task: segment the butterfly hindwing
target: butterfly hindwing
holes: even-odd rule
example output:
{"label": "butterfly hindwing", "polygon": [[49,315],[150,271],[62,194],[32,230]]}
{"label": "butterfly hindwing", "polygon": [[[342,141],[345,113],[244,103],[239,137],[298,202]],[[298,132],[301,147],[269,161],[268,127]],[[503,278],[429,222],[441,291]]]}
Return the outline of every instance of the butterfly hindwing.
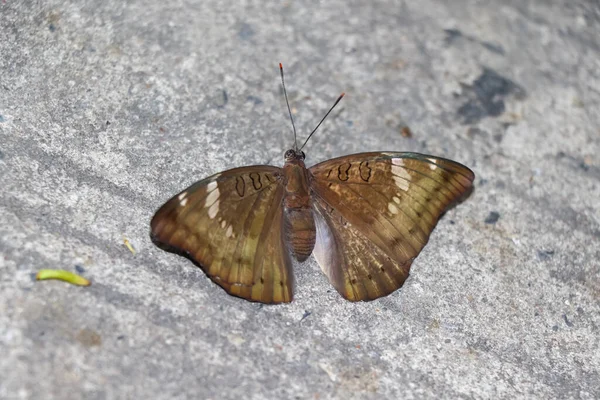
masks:
{"label": "butterfly hindwing", "polygon": [[349,300],[371,300],[388,294],[400,287],[408,276],[411,263],[428,241],[429,236],[441,214],[453,203],[470,190],[475,175],[466,167],[450,160],[414,153],[362,153],[329,160],[309,168],[313,177],[311,185],[317,230],[317,240],[314,253],[322,269],[339,292]]}
{"label": "butterfly hindwing", "polygon": [[284,192],[282,169],[270,166],[252,166],[230,170],[210,177],[196,183],[172,198],[157,211],[151,222],[151,234],[153,241],[163,249],[185,255],[200,266],[209,277],[231,294],[245,299],[267,303],[289,302],[292,298],[292,285],[291,261],[283,237],[283,212],[282,201]]}
{"label": "butterfly hindwing", "polygon": [[313,254],[324,272],[337,291],[349,300],[354,301],[374,299],[389,294],[401,286],[407,277],[412,258],[401,263],[394,260],[375,244],[353,224],[343,217],[341,212],[325,203],[321,198],[316,198],[314,204],[317,239]]}

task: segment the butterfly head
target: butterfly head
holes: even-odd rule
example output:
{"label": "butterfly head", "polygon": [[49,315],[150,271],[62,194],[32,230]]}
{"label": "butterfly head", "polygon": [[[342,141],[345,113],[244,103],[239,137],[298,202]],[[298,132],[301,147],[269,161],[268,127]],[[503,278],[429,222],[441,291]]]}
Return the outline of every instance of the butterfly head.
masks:
{"label": "butterfly head", "polygon": [[285,152],[284,158],[286,162],[296,161],[299,160],[303,161],[305,158],[305,154],[302,150],[298,150],[290,149]]}

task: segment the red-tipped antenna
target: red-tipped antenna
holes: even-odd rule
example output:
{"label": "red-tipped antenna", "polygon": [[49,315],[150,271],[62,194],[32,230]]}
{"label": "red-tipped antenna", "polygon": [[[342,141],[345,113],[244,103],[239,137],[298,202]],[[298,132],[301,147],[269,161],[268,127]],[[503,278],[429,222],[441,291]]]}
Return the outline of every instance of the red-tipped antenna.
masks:
{"label": "red-tipped antenna", "polygon": [[294,148],[297,152],[298,151],[297,142],[297,137],[296,130],[290,107],[286,90],[284,80],[284,76],[282,63],[279,63],[281,78],[285,98],[288,110],[292,125],[293,129],[294,137]]}
{"label": "red-tipped antenna", "polygon": [[342,93],[338,98],[333,105],[325,115],[316,127],[310,134],[300,149],[301,151],[303,148],[311,137],[331,112],[341,100],[344,97],[345,93]]}

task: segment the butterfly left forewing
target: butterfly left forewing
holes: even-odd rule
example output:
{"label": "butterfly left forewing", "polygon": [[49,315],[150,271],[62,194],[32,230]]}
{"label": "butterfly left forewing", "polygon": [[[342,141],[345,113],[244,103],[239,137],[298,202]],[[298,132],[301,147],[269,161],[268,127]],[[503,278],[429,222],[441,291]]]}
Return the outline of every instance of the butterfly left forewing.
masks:
{"label": "butterfly left forewing", "polygon": [[211,279],[233,295],[255,301],[267,303],[289,302],[292,298],[292,275],[290,269],[291,261],[283,239],[283,214],[282,201],[284,193],[281,169],[269,166],[252,166],[226,171],[198,182],[172,198],[157,211],[151,222],[151,237],[156,244],[164,249],[184,255],[197,263]]}
{"label": "butterfly left forewing", "polygon": [[413,153],[362,153],[326,161],[310,168],[312,178],[311,185],[317,230],[317,241],[314,253],[321,267],[338,291],[349,300],[371,300],[390,293],[401,286],[406,278],[412,261],[425,245],[440,215],[454,202],[470,190],[474,176],[468,168],[458,163],[445,159]]}

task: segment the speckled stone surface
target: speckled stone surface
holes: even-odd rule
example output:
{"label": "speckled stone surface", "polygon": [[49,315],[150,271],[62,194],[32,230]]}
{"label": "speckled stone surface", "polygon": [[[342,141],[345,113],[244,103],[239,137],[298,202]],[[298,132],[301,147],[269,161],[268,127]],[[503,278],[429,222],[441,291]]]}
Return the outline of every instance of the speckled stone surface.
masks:
{"label": "speckled stone surface", "polygon": [[[0,399],[279,398],[283,399],[476,398],[600,398],[600,7],[597,1],[338,1],[318,2],[126,1],[1,1],[0,10]],[[330,157],[370,150],[418,151],[454,159],[471,167],[477,176],[472,197],[443,216],[402,289],[371,303],[348,303],[335,292],[312,258],[295,266],[296,298],[290,305],[262,306],[228,296],[187,260],[159,250],[149,241],[149,219],[167,198],[199,179],[231,167],[266,163],[280,165],[292,138],[278,77],[278,62],[284,62],[290,98],[301,137],[307,134],[342,90],[347,97],[306,147],[309,166]],[[56,281],[34,282],[33,274],[44,267],[77,271],[94,282],[87,289]],[[136,250],[134,256],[122,242],[126,237]]]}

